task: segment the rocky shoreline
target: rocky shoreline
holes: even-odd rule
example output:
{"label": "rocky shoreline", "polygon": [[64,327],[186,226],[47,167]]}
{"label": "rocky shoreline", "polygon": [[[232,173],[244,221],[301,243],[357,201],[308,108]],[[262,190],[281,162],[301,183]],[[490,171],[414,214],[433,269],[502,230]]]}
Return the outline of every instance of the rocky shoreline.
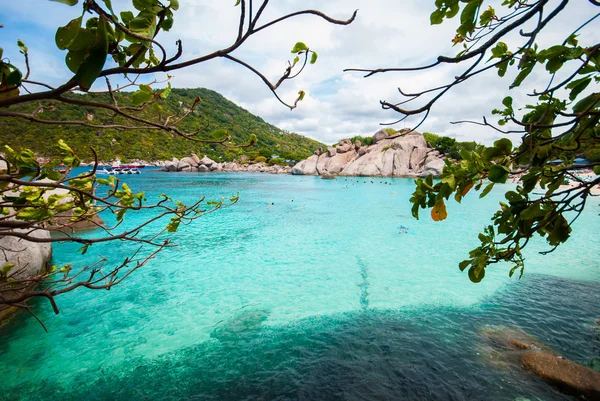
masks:
{"label": "rocky shoreline", "polygon": [[330,147],[325,151],[318,149],[313,156],[295,165],[292,169],[292,175],[319,175],[323,177],[339,176],[374,176],[397,177],[425,177],[431,174],[436,177],[440,175],[445,164],[443,156],[436,150],[431,149],[421,133],[405,130],[391,136],[387,131],[382,129],[373,135],[373,145],[365,146],[359,141],[352,143],[347,139],[342,140],[334,147]]}
{"label": "rocky shoreline", "polygon": [[373,135],[373,144],[368,146],[358,141],[351,143],[349,139],[342,140],[334,147],[328,147],[325,152],[320,148],[315,151],[314,155],[300,162],[293,166],[269,165],[265,163],[249,161],[217,162],[206,156],[200,158],[194,153],[181,159],[174,158],[170,161],[154,163],[162,166],[161,171],[172,172],[240,172],[321,176],[325,178],[333,178],[338,175],[343,176],[369,176],[402,177],[412,178],[432,175],[436,177],[440,175],[445,164],[443,155],[428,145],[422,134],[415,132],[402,131],[392,136],[385,130],[381,130]]}
{"label": "rocky shoreline", "polygon": [[292,169],[290,166],[274,165],[270,166],[264,163],[246,162],[239,163],[235,161],[231,162],[225,162],[219,163],[205,156],[201,160],[196,154],[192,153],[189,157],[185,157],[180,160],[174,158],[170,161],[165,162],[160,171],[173,172],[244,172],[257,173],[280,174],[290,174]]}

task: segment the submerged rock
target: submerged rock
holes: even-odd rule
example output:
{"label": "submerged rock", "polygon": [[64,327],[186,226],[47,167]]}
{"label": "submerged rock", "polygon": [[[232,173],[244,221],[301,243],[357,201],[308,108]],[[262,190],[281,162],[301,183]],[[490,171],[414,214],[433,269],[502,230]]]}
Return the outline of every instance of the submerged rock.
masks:
{"label": "submerged rock", "polygon": [[525,352],[521,357],[521,364],[524,369],[532,372],[544,380],[555,386],[563,392],[577,396],[583,396],[590,400],[600,400],[600,373],[581,365],[561,357],[544,352],[538,351]]}
{"label": "submerged rock", "polygon": [[489,348],[485,354],[496,367],[506,367],[518,365],[523,369],[536,375],[566,394],[584,397],[589,400],[600,400],[600,373],[589,368],[564,358],[556,352],[542,343],[534,337],[519,329],[500,326],[494,326],[481,329],[481,334]]}

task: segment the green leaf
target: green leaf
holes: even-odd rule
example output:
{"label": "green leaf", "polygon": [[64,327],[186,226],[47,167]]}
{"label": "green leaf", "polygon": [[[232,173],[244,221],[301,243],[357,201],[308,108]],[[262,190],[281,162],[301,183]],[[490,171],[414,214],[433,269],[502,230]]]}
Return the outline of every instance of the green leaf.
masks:
{"label": "green leaf", "polygon": [[107,57],[107,53],[103,48],[97,47],[92,50],[90,55],[82,62],[75,76],[75,78],[81,90],[88,91],[103,69]]}
{"label": "green leaf", "polygon": [[502,152],[505,155],[509,155],[512,150],[512,143],[509,139],[505,138],[502,138],[494,142],[494,147]]}
{"label": "green leaf", "polygon": [[87,251],[90,245],[91,244],[87,244],[77,250],[80,251],[83,256]]}
{"label": "green leaf", "polygon": [[489,184],[488,184],[484,189],[480,195],[480,198],[482,198],[489,194],[493,188],[495,183],[493,182]]}
{"label": "green leaf", "polygon": [[442,179],[442,183],[445,183],[448,184],[453,190],[456,186],[456,180],[454,175],[453,174],[449,174],[451,175],[446,176]]}
{"label": "green leaf", "polygon": [[15,265],[14,263],[6,263],[0,271],[5,276],[7,276],[9,272]]}
{"label": "green leaf", "polygon": [[494,183],[505,183],[508,177],[509,171],[510,170],[506,167],[501,165],[495,164],[490,169],[488,175],[488,179]]}
{"label": "green leaf", "polygon": [[511,109],[512,109],[513,99],[511,96],[506,96],[502,101],[502,103],[506,108]]}
{"label": "green leaf", "polygon": [[[179,9],[179,1],[177,0],[170,0],[170,4],[169,7],[175,11]],[[239,4],[239,1],[238,2]]]}
{"label": "green leaf", "polygon": [[573,113],[581,113],[589,111],[593,108],[597,107],[600,100],[600,93],[594,93],[579,101],[573,108]]}
{"label": "green leaf", "polygon": [[93,47],[96,42],[96,35],[90,30],[81,27],[78,34],[72,42],[67,46],[68,50],[73,51],[83,51],[87,53]]}
{"label": "green leaf", "polygon": [[538,217],[540,217],[546,214],[547,213],[540,208],[540,204],[539,202],[535,202],[528,206],[527,208],[520,212],[519,217],[524,220],[532,220]]}
{"label": "green leaf", "polygon": [[133,12],[129,11],[125,11],[120,13],[120,16],[123,23],[128,26],[130,21],[134,18],[134,16]]}
{"label": "green leaf", "polygon": [[474,267],[476,266],[469,268],[468,275],[470,280],[474,283],[478,283],[482,281],[485,276],[485,268],[482,266]]}
{"label": "green leaf", "polygon": [[111,13],[112,14],[114,15],[114,12],[112,7],[111,0],[102,0]]}
{"label": "green leaf", "polygon": [[81,51],[69,51],[66,56],[65,58],[66,64],[71,71],[75,74],[76,74],[78,70],[85,58],[85,52]]}
{"label": "green leaf", "polygon": [[135,105],[140,105],[147,102],[151,101],[153,99],[154,95],[152,91],[148,92],[145,90],[138,90],[131,95],[131,100],[134,104]]}
{"label": "green leaf", "polygon": [[521,70],[509,88],[512,89],[519,86],[524,80],[532,71],[535,66],[536,62],[530,62],[525,64],[527,65],[523,68]]}
{"label": "green leaf", "polygon": [[50,0],[52,1],[62,3],[67,5],[72,6],[76,5],[78,2],[78,0]]}
{"label": "green leaf", "polygon": [[154,6],[155,2],[154,0],[133,0],[132,3],[135,8],[140,11],[143,11]]}
{"label": "green leaf", "polygon": [[294,46],[291,52],[295,54],[303,51],[307,51],[309,49],[307,45],[305,43],[301,42],[297,42]]}
{"label": "green leaf", "polygon": [[6,84],[9,86],[19,86],[21,83],[22,78],[22,74],[19,69],[14,69],[6,78]]}
{"label": "green leaf", "polygon": [[17,45],[20,49],[22,53],[26,53],[28,52],[28,48],[27,47],[21,39],[17,40]]}
{"label": "green leaf", "polygon": [[591,83],[592,78],[590,77],[585,77],[587,78],[583,78],[570,82],[566,87],[567,89],[571,89],[571,91],[569,95],[569,99],[572,101],[584,90],[588,87],[587,86]]}
{"label": "green leaf", "polygon": [[135,18],[131,20],[129,24],[129,28],[134,32],[139,33],[147,37],[151,37],[155,34],[156,20],[156,14],[151,11],[141,11]]}
{"label": "green leaf", "polygon": [[172,28],[174,21],[172,17],[167,17],[161,24],[161,29],[165,30],[163,31],[168,31]]}
{"label": "green leaf", "polygon": [[318,56],[316,52],[312,51],[311,57],[310,64],[315,64],[317,60]]}
{"label": "green leaf", "polygon": [[445,13],[441,10],[437,9],[439,10],[435,10],[430,16],[430,21],[431,25],[437,25],[442,23]]}
{"label": "green leaf", "polygon": [[69,45],[73,42],[79,33],[81,26],[83,16],[72,20],[64,27],[59,27],[57,31],[55,36],[55,40],[56,44],[59,49],[63,50],[67,49]]}

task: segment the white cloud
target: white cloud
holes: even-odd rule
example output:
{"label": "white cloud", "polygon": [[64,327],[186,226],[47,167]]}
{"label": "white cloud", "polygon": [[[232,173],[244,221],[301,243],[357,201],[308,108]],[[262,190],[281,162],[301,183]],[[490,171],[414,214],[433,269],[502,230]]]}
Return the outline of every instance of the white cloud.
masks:
{"label": "white cloud", "polygon": [[[298,109],[290,111],[278,102],[257,76],[242,67],[227,60],[220,59],[176,72],[173,82],[176,87],[206,87],[216,90],[243,107],[282,128],[300,133],[328,143],[356,134],[370,135],[380,128],[379,123],[397,120],[400,116],[394,112],[381,110],[379,100],[398,102],[403,100],[397,90],[417,91],[450,82],[462,69],[450,66],[412,73],[384,73],[365,79],[357,72],[343,72],[343,68],[366,68],[418,66],[434,61],[439,54],[453,55],[456,51],[450,43],[457,21],[450,21],[438,26],[429,26],[429,14],[434,8],[433,1],[347,0],[281,0],[270,3],[262,18],[263,23],[302,8],[319,9],[336,18],[348,18],[355,9],[360,9],[356,21],[348,27],[332,25],[314,16],[302,16],[272,27],[260,33],[235,52],[235,56],[248,62],[274,81],[284,71],[287,60],[291,59],[290,49],[296,41],[303,41],[320,54],[316,65],[310,65],[298,78],[284,83],[278,92],[285,101],[293,102],[299,90],[307,90],[307,96]],[[473,125],[451,125],[455,120],[480,120],[500,105],[511,81],[510,75],[500,80],[493,70],[453,89],[434,106],[429,119],[418,129],[457,137],[461,140],[491,141],[502,135],[490,129]],[[175,40],[182,39],[185,59],[196,57],[230,45],[237,34],[238,8],[224,0],[184,0],[176,16],[174,29],[158,38],[173,52]],[[75,9],[59,4],[34,0],[22,0],[17,7],[8,2],[0,13],[4,21],[24,27],[24,34],[31,35],[31,26],[36,26],[42,34],[53,38],[53,27],[72,18]],[[551,23],[540,38],[542,44],[553,43],[562,39],[597,9],[587,2],[570,2],[558,20]],[[65,76],[60,70],[63,54],[48,47],[53,40],[44,41],[46,49],[32,47],[43,77],[56,84]],[[548,76],[542,70],[527,81],[524,89],[545,87]],[[600,33],[589,27],[584,33],[597,43]],[[514,94],[516,101],[523,105],[528,99],[519,91]],[[128,2],[124,0],[112,0],[116,9],[122,9]],[[418,118],[412,118],[396,127],[401,128],[418,122]]]}

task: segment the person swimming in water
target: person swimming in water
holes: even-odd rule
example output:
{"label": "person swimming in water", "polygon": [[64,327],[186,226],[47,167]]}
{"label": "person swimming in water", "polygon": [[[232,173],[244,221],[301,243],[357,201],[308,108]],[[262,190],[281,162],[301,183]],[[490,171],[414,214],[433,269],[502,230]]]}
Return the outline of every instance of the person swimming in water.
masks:
{"label": "person swimming in water", "polygon": [[408,228],[402,225],[398,227],[399,231],[399,233],[408,233]]}

